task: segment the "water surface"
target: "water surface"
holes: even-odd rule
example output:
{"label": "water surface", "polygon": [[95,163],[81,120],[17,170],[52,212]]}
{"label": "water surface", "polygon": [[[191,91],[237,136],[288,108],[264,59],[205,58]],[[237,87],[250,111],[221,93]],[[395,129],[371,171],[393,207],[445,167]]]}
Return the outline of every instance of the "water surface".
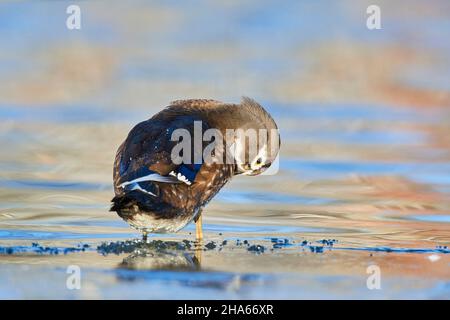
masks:
{"label": "water surface", "polygon": [[[448,73],[450,61],[448,4],[444,1],[382,2],[383,30],[369,32],[365,27],[365,2],[341,2],[332,5],[328,2],[250,2],[244,5],[232,2],[205,2],[195,10],[184,4],[133,1],[135,6],[106,1],[82,3],[83,27],[78,32],[65,29],[65,0],[1,3],[0,7],[0,298],[210,299],[297,298],[391,298],[450,299],[450,79]],[[204,214],[205,241],[199,246],[194,245],[195,228],[192,224],[177,234],[151,235],[147,245],[139,241],[140,236],[109,209],[112,196],[112,164],[115,151],[134,124],[153,115],[172,100],[190,97],[211,98],[238,103],[240,95],[253,96],[275,116],[282,136],[280,171],[276,176],[237,177],[209,204]],[[82,271],[81,290],[67,290],[67,266],[78,265]],[[375,265],[381,269],[381,290],[367,289],[368,267]]]}

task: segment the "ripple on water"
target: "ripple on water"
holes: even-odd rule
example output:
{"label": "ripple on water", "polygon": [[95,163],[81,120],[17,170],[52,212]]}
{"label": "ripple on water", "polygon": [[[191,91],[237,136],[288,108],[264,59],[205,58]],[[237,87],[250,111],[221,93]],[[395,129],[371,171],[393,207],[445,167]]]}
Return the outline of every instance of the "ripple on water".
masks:
{"label": "ripple on water", "polygon": [[81,191],[90,190],[107,190],[112,187],[108,184],[101,184],[82,182],[67,181],[41,180],[0,180],[0,188],[11,189],[22,189],[26,188],[41,189],[45,189],[68,190]]}
{"label": "ripple on water", "polygon": [[311,197],[292,195],[283,194],[279,193],[255,192],[242,190],[236,191],[225,190],[217,195],[217,199],[229,203],[242,204],[255,203],[256,200],[260,204],[271,203],[298,204],[323,205],[334,203],[338,201],[322,197]]}
{"label": "ripple on water", "polygon": [[446,223],[450,223],[450,215],[413,215],[405,217],[405,219],[412,220],[420,221],[433,222],[441,223],[442,222]]}
{"label": "ripple on water", "polygon": [[280,160],[283,169],[295,172],[301,172],[302,179],[336,178],[347,176],[352,173],[357,173],[363,175],[399,175],[407,177],[414,181],[421,183],[425,183],[437,185],[446,185],[450,184],[450,175],[442,174],[442,172],[450,172],[450,163],[421,163],[417,162],[411,163],[406,162],[398,163],[385,163],[369,161],[364,162],[352,161],[319,161],[321,160],[309,161],[300,159],[284,158]]}
{"label": "ripple on water", "polygon": [[[203,225],[204,230],[212,233],[250,233],[273,234],[278,234],[301,233],[315,233],[336,232],[340,232],[340,230],[330,229],[332,228],[322,228],[310,227],[296,226],[274,225],[247,225],[243,224],[237,225],[207,224]],[[185,229],[189,231],[195,230],[195,226],[191,224]]]}
{"label": "ripple on water", "polygon": [[0,231],[0,239],[5,240],[52,240],[56,239],[60,240],[81,239],[101,239],[116,238],[133,237],[137,235],[134,233],[107,233],[103,234],[97,233],[78,233],[66,232],[46,231],[24,230],[20,230],[4,229]]}

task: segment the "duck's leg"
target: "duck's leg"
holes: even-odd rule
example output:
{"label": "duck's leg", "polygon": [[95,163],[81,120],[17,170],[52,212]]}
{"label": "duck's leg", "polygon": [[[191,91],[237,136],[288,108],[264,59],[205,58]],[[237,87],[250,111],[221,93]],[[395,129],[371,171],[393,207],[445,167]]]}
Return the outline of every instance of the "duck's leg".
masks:
{"label": "duck's leg", "polygon": [[203,237],[202,224],[202,213],[200,212],[198,216],[196,222],[195,220],[196,226],[196,239],[198,242],[202,241]]}
{"label": "duck's leg", "polygon": [[197,265],[200,269],[201,265],[203,246],[203,241],[202,220],[202,210],[201,208],[197,216],[194,221],[195,221],[196,227],[196,232],[195,253],[195,260],[197,261]]}

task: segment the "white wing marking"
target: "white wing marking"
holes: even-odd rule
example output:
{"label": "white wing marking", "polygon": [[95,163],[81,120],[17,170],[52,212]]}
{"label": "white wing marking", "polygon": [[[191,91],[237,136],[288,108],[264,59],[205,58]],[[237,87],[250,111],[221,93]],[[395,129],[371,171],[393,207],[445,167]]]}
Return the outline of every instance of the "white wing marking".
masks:
{"label": "white wing marking", "polygon": [[168,174],[174,177],[176,177],[176,179],[180,182],[182,182],[190,186],[192,183],[192,182],[188,180],[185,176],[180,173],[177,174],[173,171],[172,171]]}
{"label": "white wing marking", "polygon": [[135,183],[146,181],[152,181],[168,183],[181,183],[178,179],[170,177],[164,176],[162,176],[156,173],[153,173],[146,176],[140,177],[133,180],[122,183],[119,187],[123,188],[128,185]]}
{"label": "white wing marking", "polygon": [[131,190],[137,190],[148,194],[156,197],[156,194],[153,193],[144,189],[137,183],[136,183],[132,186]]}

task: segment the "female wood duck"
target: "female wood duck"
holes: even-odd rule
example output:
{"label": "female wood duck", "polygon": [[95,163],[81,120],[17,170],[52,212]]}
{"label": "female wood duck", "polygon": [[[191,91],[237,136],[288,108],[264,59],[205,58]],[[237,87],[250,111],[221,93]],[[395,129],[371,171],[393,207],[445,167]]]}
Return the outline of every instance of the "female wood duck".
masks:
{"label": "female wood duck", "polygon": [[[111,211],[115,211],[133,227],[141,231],[145,240],[148,233],[161,233],[176,232],[192,221],[196,221],[196,235],[198,240],[202,239],[201,213],[203,208],[234,175],[256,175],[265,171],[276,159],[280,144],[280,139],[275,121],[265,109],[252,99],[244,97],[240,104],[228,104],[213,100],[200,99],[175,101],[151,118],[138,124],[131,130],[126,139],[119,147],[115,158],[113,175],[115,196],[112,200]],[[181,132],[194,136],[193,147],[189,143],[190,151],[182,150],[179,155],[184,161],[174,161],[174,150],[180,147],[186,137],[181,142],[174,139],[174,134]],[[206,161],[204,156],[208,145],[206,137],[209,129],[214,129],[220,133],[221,137],[214,136],[214,146],[224,145],[223,149],[215,148],[211,153],[214,161]],[[246,130],[251,129],[259,135],[256,150],[250,150],[252,145],[248,136],[229,135],[229,131],[237,133],[238,129]],[[229,161],[229,156],[223,157],[226,152],[233,155],[233,161]],[[195,134],[204,135],[197,144]],[[260,139],[264,134],[266,139]]]}

